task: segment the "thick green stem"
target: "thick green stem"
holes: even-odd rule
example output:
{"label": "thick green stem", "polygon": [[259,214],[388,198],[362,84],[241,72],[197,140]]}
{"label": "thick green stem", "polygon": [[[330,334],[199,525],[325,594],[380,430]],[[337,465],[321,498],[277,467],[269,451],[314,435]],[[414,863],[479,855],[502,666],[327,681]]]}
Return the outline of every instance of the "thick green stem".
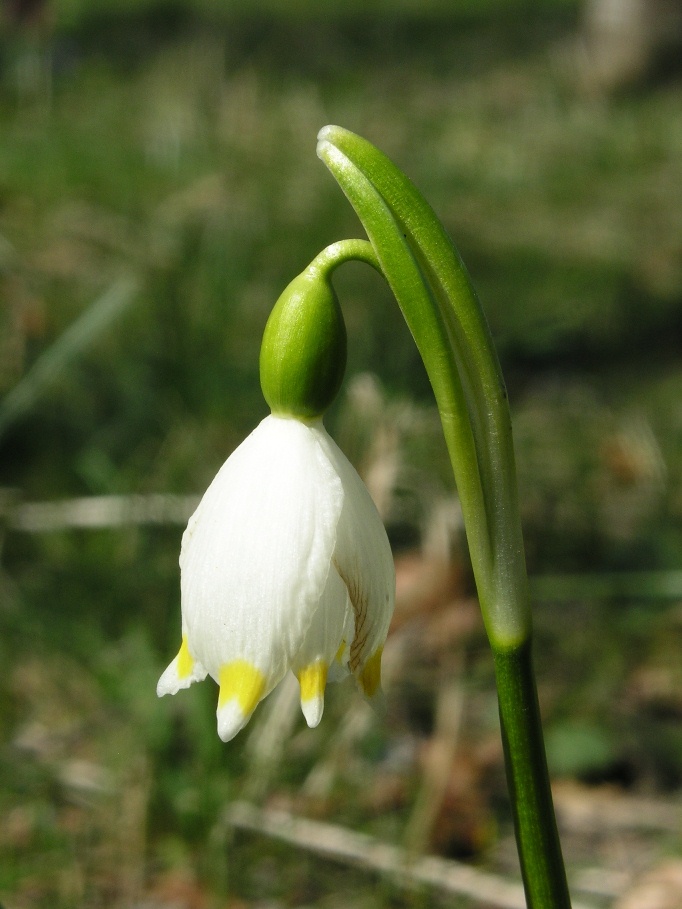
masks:
{"label": "thick green stem", "polygon": [[545,752],[532,658],[530,637],[523,645],[507,649],[493,648],[501,725],[508,784],[514,816],[515,830],[527,901],[529,909],[570,909],[570,899],[554,812]]}

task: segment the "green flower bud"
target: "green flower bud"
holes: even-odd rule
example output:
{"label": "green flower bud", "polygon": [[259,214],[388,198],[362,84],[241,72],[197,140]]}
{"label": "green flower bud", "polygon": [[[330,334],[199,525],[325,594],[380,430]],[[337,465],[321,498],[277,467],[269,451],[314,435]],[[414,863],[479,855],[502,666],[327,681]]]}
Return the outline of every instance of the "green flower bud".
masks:
{"label": "green flower bud", "polygon": [[264,396],[274,414],[291,416],[306,420],[319,418],[333,401],[341,385],[346,363],[346,329],[338,300],[331,283],[329,269],[323,269],[314,263],[289,284],[277,301],[266,324],[260,355],[260,379]]}

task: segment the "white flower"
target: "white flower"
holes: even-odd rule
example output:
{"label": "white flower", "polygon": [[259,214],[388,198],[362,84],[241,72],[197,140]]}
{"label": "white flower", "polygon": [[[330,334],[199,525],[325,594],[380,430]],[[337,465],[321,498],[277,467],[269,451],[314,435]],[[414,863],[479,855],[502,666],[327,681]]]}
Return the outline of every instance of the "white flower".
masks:
{"label": "white flower", "polygon": [[246,724],[257,705],[291,668],[300,681],[302,710],[309,725],[316,726],[323,714],[325,682],[350,670],[369,699],[380,696],[380,657],[394,607],[395,571],[386,532],[368,492],[351,464],[324,429],[321,419],[308,423],[290,417],[268,416],[227,460],[203,497],[184,534],[180,558],[182,605],[182,648],[158,681],[157,695],[173,694],[210,674],[220,687],[217,712],[218,734],[227,742]]}

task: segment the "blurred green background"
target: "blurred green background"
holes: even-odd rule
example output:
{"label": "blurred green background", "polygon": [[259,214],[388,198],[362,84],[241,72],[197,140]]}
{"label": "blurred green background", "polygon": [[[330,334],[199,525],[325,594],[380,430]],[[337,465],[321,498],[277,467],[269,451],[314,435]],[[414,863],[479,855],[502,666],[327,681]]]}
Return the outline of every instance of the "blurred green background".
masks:
{"label": "blurred green background", "polygon": [[[622,906],[643,875],[679,853],[682,744],[682,14],[677,0],[655,0],[643,21],[631,19],[636,3],[408,0],[385,2],[152,0],[6,0],[0,37],[0,900],[9,909],[85,907],[422,906],[436,898],[233,827],[226,808],[238,797],[369,833],[389,843],[466,859],[503,877],[517,876],[500,751],[490,656],[478,621],[454,491],[426,376],[389,293],[369,268],[349,264],[336,279],[349,332],[349,378],[326,423],[367,480],[388,526],[398,565],[398,605],[387,670],[388,717],[373,722],[351,685],[332,689],[320,728],[307,731],[286,687],[274,697],[275,732],[263,704],[246,733],[225,747],[215,735],[215,688],[210,682],[162,702],[154,696],[155,680],[177,649],[180,622],[177,559],[183,519],[229,453],[267,412],[258,387],[258,345],[270,308],[285,285],[328,242],[362,233],[354,214],[315,154],[316,133],[334,122],[370,138],[413,178],[451,231],[478,289],[500,353],[512,405],[528,562],[534,588],[541,697],[569,871],[576,892],[594,906]],[[451,895],[449,905],[484,905]]]}

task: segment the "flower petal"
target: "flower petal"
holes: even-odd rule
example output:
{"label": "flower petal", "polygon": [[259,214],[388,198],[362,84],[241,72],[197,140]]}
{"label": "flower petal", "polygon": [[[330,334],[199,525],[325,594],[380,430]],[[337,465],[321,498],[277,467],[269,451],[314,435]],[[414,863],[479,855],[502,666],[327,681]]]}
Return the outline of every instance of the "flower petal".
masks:
{"label": "flower petal", "polygon": [[[395,599],[395,570],[391,550],[384,526],[366,487],[353,467],[321,425],[315,431],[343,486],[343,506],[338,525],[333,561],[338,572],[347,587],[355,618],[354,632],[348,657],[348,665],[366,695],[371,698],[380,694],[380,652],[386,637],[393,612]],[[364,673],[369,662],[372,666],[369,677]]]}
{"label": "flower petal", "polygon": [[258,703],[264,695],[266,684],[266,676],[254,666],[243,660],[236,660],[223,666],[220,671],[219,678],[220,687],[217,712],[218,736],[225,742],[230,740],[245,726]]}
{"label": "flower petal", "polygon": [[317,726],[322,716],[324,705],[324,694],[329,667],[339,650],[350,611],[350,605],[346,588],[333,566],[329,572],[324,590],[319,605],[300,649],[292,663],[292,669],[299,679],[301,691],[301,707],[309,727]]}
{"label": "flower petal", "polygon": [[304,667],[297,675],[299,681],[301,694],[300,698],[302,711],[309,727],[313,728],[317,726],[321,720],[324,708],[324,698],[328,669],[328,665],[325,661],[319,660]]}
{"label": "flower petal", "polygon": [[343,635],[333,661],[329,667],[328,676],[328,681],[333,682],[338,682],[343,680],[348,677],[350,670],[348,665],[350,653],[350,646],[354,637],[355,617],[350,598],[348,598],[348,606],[346,613]]}
{"label": "flower petal", "polygon": [[186,636],[183,635],[182,643],[179,652],[163,673],[157,684],[157,696],[161,697],[167,694],[174,694],[181,689],[185,689],[195,682],[202,681],[206,678],[207,672],[201,664],[193,658],[189,650]]}
{"label": "flower petal", "polygon": [[[236,724],[240,710],[247,718],[254,706],[280,681],[301,648],[327,583],[343,497],[341,483],[320,445],[317,429],[295,419],[268,416],[227,460],[206,493],[184,533],[180,558],[183,622],[192,651],[222,687],[224,668],[240,661],[262,674],[264,680],[253,705],[232,696],[222,703],[224,731]],[[227,715],[237,703],[240,709],[228,723]]]}

